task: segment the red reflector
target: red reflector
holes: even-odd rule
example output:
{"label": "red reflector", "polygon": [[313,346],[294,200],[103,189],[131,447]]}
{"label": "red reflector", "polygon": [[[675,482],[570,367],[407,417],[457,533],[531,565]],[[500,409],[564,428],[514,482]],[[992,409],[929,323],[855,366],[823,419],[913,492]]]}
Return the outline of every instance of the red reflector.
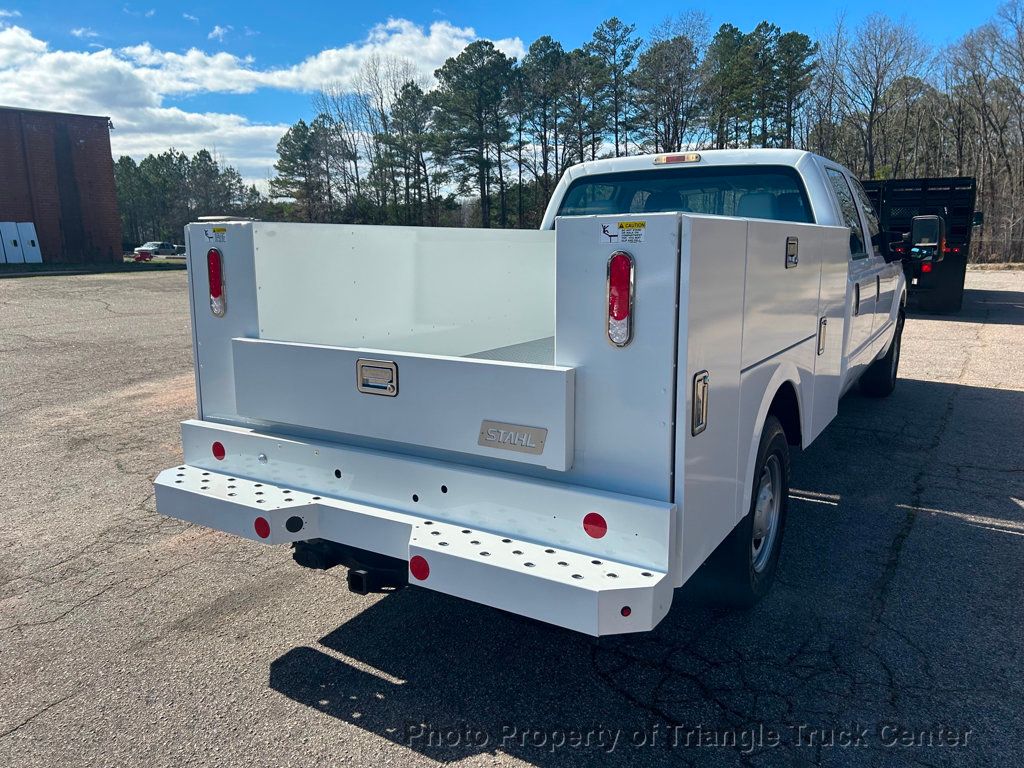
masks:
{"label": "red reflector", "polygon": [[593,538],[602,538],[607,532],[607,524],[605,519],[599,513],[591,512],[586,515],[583,520],[583,526],[586,533]]}
{"label": "red reflector", "polygon": [[212,453],[214,457],[218,460],[222,460],[226,457],[226,452],[225,448],[221,442],[218,441],[213,443],[212,448]]}
{"label": "red reflector", "polygon": [[422,556],[416,555],[411,558],[409,562],[410,571],[414,578],[421,581],[427,579],[429,575],[429,566],[426,560]]}
{"label": "red reflector", "polygon": [[271,531],[269,522],[265,518],[259,517],[254,522],[254,528],[257,535],[261,538],[265,539],[269,537]]}
{"label": "red reflector", "polygon": [[930,262],[922,263],[921,268],[922,273],[931,273],[933,268],[932,264]]}
{"label": "red reflector", "polygon": [[223,262],[221,252],[215,248],[210,248],[207,253],[209,292],[211,310],[215,316],[223,316],[226,308],[224,297]]}
{"label": "red reflector", "polygon": [[623,606],[620,612],[623,617],[629,617],[631,614],[631,610],[630,606]]}
{"label": "red reflector", "polygon": [[617,346],[624,346],[630,342],[632,335],[632,316],[634,296],[634,260],[627,252],[619,251],[612,254],[607,266],[608,332],[609,340]]}

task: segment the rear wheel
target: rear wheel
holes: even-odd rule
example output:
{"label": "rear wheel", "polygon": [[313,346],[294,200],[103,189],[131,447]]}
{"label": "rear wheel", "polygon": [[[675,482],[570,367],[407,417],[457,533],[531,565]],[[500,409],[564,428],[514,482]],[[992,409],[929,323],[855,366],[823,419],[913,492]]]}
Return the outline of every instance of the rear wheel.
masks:
{"label": "rear wheel", "polygon": [[904,312],[902,308],[898,312],[895,332],[887,354],[872,363],[863,374],[860,380],[860,387],[862,392],[869,397],[885,397],[892,393],[896,385],[900,357],[902,332],[904,324]]}
{"label": "rear wheel", "polygon": [[787,513],[789,484],[789,448],[785,433],[778,418],[771,414],[766,419],[759,446],[750,507],[747,514],[712,555],[711,574],[716,591],[726,603],[741,607],[752,607],[769,591],[777,570]]}

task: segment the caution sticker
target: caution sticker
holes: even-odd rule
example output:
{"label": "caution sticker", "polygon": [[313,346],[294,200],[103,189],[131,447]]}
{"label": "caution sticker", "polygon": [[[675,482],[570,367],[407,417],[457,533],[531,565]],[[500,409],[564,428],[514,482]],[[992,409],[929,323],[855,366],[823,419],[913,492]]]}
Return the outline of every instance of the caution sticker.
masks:
{"label": "caution sticker", "polygon": [[606,244],[629,244],[645,242],[646,221],[621,221],[613,224],[600,224],[599,242]]}

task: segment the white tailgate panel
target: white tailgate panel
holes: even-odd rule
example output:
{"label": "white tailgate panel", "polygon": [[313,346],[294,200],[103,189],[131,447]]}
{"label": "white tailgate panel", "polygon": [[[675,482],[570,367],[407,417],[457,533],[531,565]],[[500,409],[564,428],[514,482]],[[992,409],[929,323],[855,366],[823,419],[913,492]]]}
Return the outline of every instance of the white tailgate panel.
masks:
{"label": "white tailgate panel", "polygon": [[[250,419],[368,437],[537,465],[564,472],[572,465],[574,372],[570,368],[495,361],[393,353],[382,351],[238,338],[232,340],[236,405],[239,415]],[[483,420],[548,430],[541,454],[478,445]],[[356,388],[358,358],[395,362],[398,372],[398,395],[393,397],[360,392]]]}

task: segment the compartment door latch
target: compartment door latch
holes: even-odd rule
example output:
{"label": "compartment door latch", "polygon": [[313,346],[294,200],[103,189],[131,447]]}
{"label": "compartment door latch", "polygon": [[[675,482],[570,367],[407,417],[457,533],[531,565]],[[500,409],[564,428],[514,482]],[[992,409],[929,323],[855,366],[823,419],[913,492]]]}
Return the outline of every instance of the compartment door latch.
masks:
{"label": "compartment door latch", "polygon": [[788,269],[793,268],[798,266],[798,250],[799,246],[797,237],[789,236],[786,241],[786,253],[785,268]]}
{"label": "compartment door latch", "polygon": [[398,395],[398,371],[396,362],[361,358],[356,360],[357,374],[357,390],[362,393],[394,397]]}

